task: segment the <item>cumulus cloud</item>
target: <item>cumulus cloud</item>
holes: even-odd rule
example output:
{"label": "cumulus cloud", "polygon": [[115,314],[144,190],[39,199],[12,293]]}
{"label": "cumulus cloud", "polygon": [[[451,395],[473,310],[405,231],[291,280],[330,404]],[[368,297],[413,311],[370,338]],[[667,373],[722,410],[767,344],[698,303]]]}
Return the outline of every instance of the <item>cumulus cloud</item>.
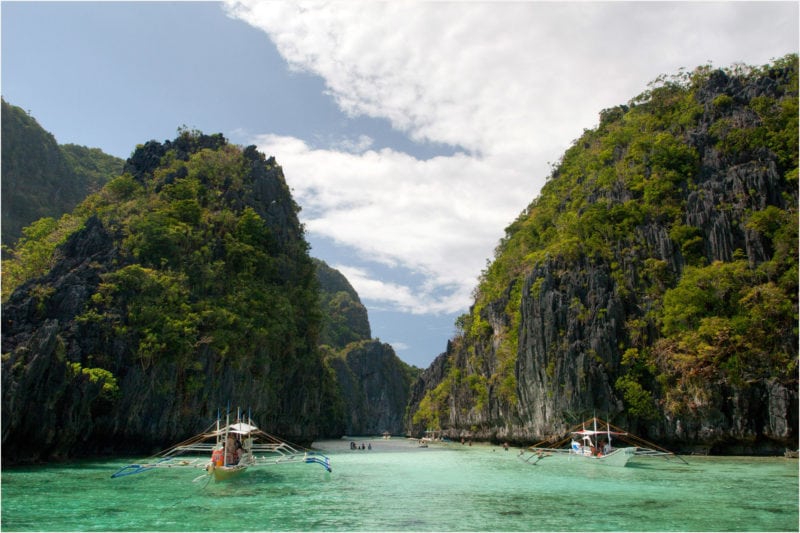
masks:
{"label": "cumulus cloud", "polygon": [[254,141],[264,153],[277,154],[298,203],[303,207],[303,218],[308,232],[329,238],[341,245],[357,249],[363,258],[391,267],[401,267],[422,275],[428,281],[414,288],[375,280],[370,284],[367,271],[339,265],[335,268],[343,272],[364,299],[394,304],[397,308],[416,313],[433,312],[455,312],[466,307],[477,276],[502,230],[532,197],[534,190],[527,177],[514,168],[497,169],[490,159],[479,159],[463,154],[422,160],[388,149],[353,154],[327,149],[312,149],[300,139],[264,134]]}
{"label": "cumulus cloud", "polygon": [[410,346],[407,344],[403,342],[398,341],[396,342],[390,342],[393,348],[396,352],[400,352],[408,350]]}
{"label": "cumulus cloud", "polygon": [[467,307],[478,274],[507,226],[538,192],[550,166],[584,129],[595,125],[599,110],[628,101],[658,75],[711,62],[721,67],[739,61],[758,65],[797,49],[797,3],[726,2],[704,3],[486,2],[266,2],[247,0],[227,3],[228,14],[265,31],[291,68],[319,75],[340,108],[351,115],[384,118],[415,141],[443,143],[456,148],[455,155],[424,160],[391,149],[373,149],[373,140],[366,136],[314,148],[305,140],[262,134],[256,143],[280,161],[303,211],[306,229],[352,249],[365,259],[410,270],[427,280],[417,286],[376,280],[370,272],[340,266],[363,297],[415,312],[453,312]]}
{"label": "cumulus cloud", "polygon": [[373,279],[365,270],[342,264],[333,266],[338,270],[352,283],[359,287],[359,296],[366,299],[370,299],[379,302],[390,303],[394,307],[398,308],[404,311],[414,312],[418,305],[418,298],[414,296],[408,287],[389,282]]}
{"label": "cumulus cloud", "polygon": [[330,143],[330,147],[334,150],[351,153],[363,153],[371,147],[374,141],[371,137],[361,134],[357,139],[345,138],[335,140]]}

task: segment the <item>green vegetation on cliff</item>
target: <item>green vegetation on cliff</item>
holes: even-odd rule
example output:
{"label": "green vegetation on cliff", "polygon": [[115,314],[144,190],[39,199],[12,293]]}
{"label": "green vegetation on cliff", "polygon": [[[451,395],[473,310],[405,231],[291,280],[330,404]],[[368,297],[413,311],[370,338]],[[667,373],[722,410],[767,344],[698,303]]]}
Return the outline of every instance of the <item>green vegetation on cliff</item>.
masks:
{"label": "green vegetation on cliff", "polygon": [[320,338],[320,349],[327,365],[336,376],[335,382],[338,393],[330,407],[334,415],[331,419],[340,421],[338,434],[355,435],[380,434],[387,431],[393,434],[403,434],[403,422],[410,393],[410,387],[419,374],[419,369],[403,362],[395,353],[391,346],[371,337],[367,311],[361,302],[357,293],[343,275],[320,260],[315,259],[316,273],[319,284],[322,319]]}
{"label": "green vegetation on cliff", "polygon": [[323,261],[315,259],[316,273],[320,290],[320,302],[323,318],[320,336],[320,344],[335,349],[342,349],[350,343],[370,339],[371,333],[367,310],[361,302],[358,295],[349,282],[340,272],[330,267]]}
{"label": "green vegetation on cliff", "polygon": [[[102,320],[106,309],[122,304],[128,308],[128,319],[114,325],[117,335],[136,331],[142,364],[159,357],[171,357],[190,368],[191,358],[198,345],[207,345],[224,357],[237,353],[259,354],[259,359],[294,357],[297,340],[317,331],[318,315],[312,263],[308,257],[304,239],[281,239],[274,228],[270,228],[252,206],[240,205],[253,165],[264,164],[254,150],[243,151],[218,139],[219,146],[198,149],[185,160],[167,151],[145,187],[128,173],[114,180],[104,192],[83,203],[84,212],[107,217],[108,225],[122,229],[121,252],[136,262],[106,276],[83,319]],[[280,384],[281,373],[271,372],[270,379]],[[275,169],[274,161],[260,168]]]}
{"label": "green vegetation on cliff", "polygon": [[46,131],[25,111],[2,100],[2,171],[3,175],[2,222],[2,245],[11,246],[22,234],[22,229],[42,217],[58,217],[70,211],[90,193],[95,192],[112,177],[121,171],[124,161],[104,153],[96,148],[89,148],[72,144],[58,145],[54,137]]}
{"label": "green vegetation on cliff", "polygon": [[[268,428],[303,442],[328,430],[331,400],[335,392],[332,372],[324,366],[318,347],[321,318],[315,269],[296,213],[300,210],[291,197],[279,166],[252,147],[242,148],[228,144],[222,136],[183,130],[174,141],[152,142],[139,146],[125,165],[124,172],[59,220],[43,219],[28,227],[12,258],[4,262],[3,363],[4,414],[11,401],[26,406],[37,393],[34,360],[49,360],[49,372],[63,364],[72,378],[99,384],[93,396],[85,393],[79,400],[64,385],[54,388],[47,404],[58,405],[64,419],[77,420],[77,412],[91,411],[95,416],[63,430],[86,440],[91,429],[93,446],[111,445],[114,436],[161,443],[195,430],[217,408],[229,404],[253,408],[253,416]],[[32,431],[24,417],[9,416],[4,428],[4,451],[22,443],[5,441],[9,430],[18,437]],[[80,405],[59,402],[58,394],[65,394]],[[52,353],[43,347],[53,338]],[[61,439],[67,448],[71,439]]]}
{"label": "green vegetation on cliff", "polygon": [[[183,130],[175,141],[149,142],[136,148],[130,159],[113,173],[100,151],[72,145],[57,147],[53,138],[23,114],[38,136],[29,137],[22,159],[49,150],[91,182],[95,191],[73,210],[57,211],[28,225],[3,264],[3,407],[7,413],[2,442],[10,454],[30,440],[42,443],[39,449],[25,449],[30,460],[101,449],[158,445],[200,430],[218,407],[242,401],[265,426],[298,440],[353,433],[400,432],[410,387],[419,370],[401,362],[390,346],[371,339],[367,311],[344,275],[309,256],[297,212],[279,166],[250,147],[243,149],[228,144],[222,136]],[[39,411],[45,426],[35,424],[22,413]],[[46,182],[38,196],[45,197],[59,184]],[[58,426],[58,439],[39,433]]]}
{"label": "green vegetation on cliff", "polygon": [[[662,413],[670,418],[696,409],[709,383],[731,386],[772,380],[797,390],[798,246],[798,57],[791,54],[759,69],[740,65],[723,71],[705,67],[654,81],[648,90],[624,105],[602,111],[598,127],[583,132],[555,166],[539,197],[508,227],[491,264],[483,271],[472,311],[457,320],[461,333],[454,341],[448,374],[419,401],[414,422],[463,426],[469,412],[486,422],[493,417],[476,415],[489,404],[486,391],[491,391],[496,411],[509,413],[506,423],[517,416],[538,427],[519,394],[521,377],[552,382],[549,396],[563,395],[577,408],[578,391],[565,384],[560,356],[580,353],[608,379],[631,419],[649,420]],[[541,368],[520,370],[519,355],[532,346],[518,346],[525,330],[525,308],[533,302],[556,318],[544,317],[542,325],[561,323]],[[620,328],[609,354],[578,348],[583,343],[601,348],[602,343],[588,336],[604,324]],[[581,278],[594,285],[574,286],[574,296],[560,308],[554,307],[564,293],[554,291],[559,281]],[[608,297],[600,291],[609,290],[619,309],[596,308],[594,303]],[[615,405],[613,398],[595,396],[580,401],[597,406]],[[575,379],[587,386],[587,376],[581,368]]]}

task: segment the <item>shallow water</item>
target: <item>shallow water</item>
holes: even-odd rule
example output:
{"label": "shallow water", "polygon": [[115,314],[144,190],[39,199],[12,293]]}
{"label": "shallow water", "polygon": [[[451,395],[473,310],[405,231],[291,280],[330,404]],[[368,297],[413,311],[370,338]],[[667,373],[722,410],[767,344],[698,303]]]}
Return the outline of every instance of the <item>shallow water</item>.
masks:
{"label": "shallow water", "polygon": [[798,531],[798,461],[781,458],[688,457],[689,464],[650,458],[645,465],[624,467],[589,466],[554,458],[532,466],[517,459],[517,451],[488,446],[434,445],[423,450],[407,439],[364,440],[373,450],[349,450],[349,441],[322,441],[314,446],[331,457],[332,474],[315,464],[288,464],[249,471],[236,480],[220,483],[192,480],[203,471],[166,469],[115,479],[109,476],[130,459],[8,469],[2,471],[2,529],[6,531],[33,530],[74,531],[248,531],[259,530],[284,531],[484,531],[630,531]]}

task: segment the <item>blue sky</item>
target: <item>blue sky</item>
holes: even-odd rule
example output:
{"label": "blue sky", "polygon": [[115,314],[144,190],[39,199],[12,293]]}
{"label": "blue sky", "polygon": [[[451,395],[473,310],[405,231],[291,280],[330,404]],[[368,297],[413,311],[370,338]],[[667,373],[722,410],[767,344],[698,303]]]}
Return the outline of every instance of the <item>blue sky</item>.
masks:
{"label": "blue sky", "polygon": [[562,2],[245,2],[2,2],[2,95],[8,102],[26,109],[61,143],[77,143],[126,158],[139,142],[174,138],[180,125],[223,134],[239,145],[255,144],[278,160],[295,195],[314,255],[346,274],[369,310],[373,336],[392,344],[403,360],[425,368],[454,333],[454,319],[468,309],[477,279],[507,226],[537,194],[554,163],[584,129],[596,126],[599,110],[629,101],[658,76],[702,65],[761,64],[798,50],[798,2]]}

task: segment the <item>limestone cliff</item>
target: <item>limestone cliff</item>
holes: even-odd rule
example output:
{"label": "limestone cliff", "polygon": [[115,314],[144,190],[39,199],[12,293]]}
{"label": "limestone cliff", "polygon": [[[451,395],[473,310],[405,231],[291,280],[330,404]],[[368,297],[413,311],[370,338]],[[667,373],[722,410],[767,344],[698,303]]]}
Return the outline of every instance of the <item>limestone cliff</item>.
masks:
{"label": "limestone cliff", "polygon": [[279,166],[250,147],[243,149],[228,144],[222,136],[183,131],[175,141],[150,142],[137,148],[120,175],[53,226],[23,240],[5,267],[21,281],[2,307],[2,461],[33,460],[100,452],[151,451],[204,429],[220,407],[247,408],[265,429],[301,443],[330,432],[331,406],[337,393],[317,347],[320,317],[314,268],[292,198]]}
{"label": "limestone cliff", "polygon": [[701,447],[717,452],[766,452],[798,447],[797,333],[797,56],[787,56],[770,66],[729,70],[698,69],[693,73],[657,80],[649,90],[626,105],[603,111],[598,128],[586,131],[565,154],[539,196],[509,228],[481,282],[472,311],[458,320],[461,332],[415,385],[407,425],[413,433],[437,425],[451,435],[531,443],[557,433],[595,413],[645,435],[682,448]]}
{"label": "limestone cliff", "polygon": [[320,299],[322,314],[322,324],[319,341],[321,345],[327,345],[337,349],[344,348],[348,343],[369,339],[371,332],[367,310],[361,302],[357,293],[344,275],[321,260],[315,258],[316,274],[320,289]]}
{"label": "limestone cliff", "polygon": [[337,405],[338,423],[335,427],[338,435],[373,435],[388,432],[392,434],[403,434],[403,422],[410,393],[410,385],[419,370],[402,362],[391,346],[371,337],[367,311],[361,302],[357,293],[343,275],[320,260],[315,260],[323,316],[320,343],[327,363],[334,371],[341,404]]}
{"label": "limestone cliff", "polygon": [[406,408],[410,394],[410,386],[417,374],[416,369],[406,364],[399,359],[390,345],[375,339],[351,344],[337,354],[329,356],[328,361],[336,373],[338,385],[346,407],[343,434],[352,436],[369,435],[378,435],[388,432],[394,435],[403,434]]}
{"label": "limestone cliff", "polygon": [[11,246],[22,234],[22,228],[42,217],[57,218],[70,211],[91,192],[98,190],[106,182],[121,171],[124,161],[98,150],[75,145],[59,145],[53,135],[43,129],[34,118],[20,108],[10,104],[2,99],[2,165],[3,183],[2,206],[2,245]]}

